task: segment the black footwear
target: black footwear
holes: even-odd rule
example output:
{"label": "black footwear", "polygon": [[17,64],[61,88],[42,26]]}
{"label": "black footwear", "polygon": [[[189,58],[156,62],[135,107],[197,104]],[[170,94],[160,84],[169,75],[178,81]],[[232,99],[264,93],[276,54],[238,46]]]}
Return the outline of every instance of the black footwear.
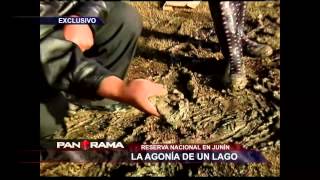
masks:
{"label": "black footwear", "polygon": [[269,45],[261,44],[251,40],[246,37],[244,37],[242,43],[243,41],[243,46],[245,53],[246,53],[251,56],[256,57],[267,57],[272,55],[273,54],[273,50]]}
{"label": "black footwear", "polygon": [[248,80],[247,80],[245,72],[244,67],[241,68],[243,68],[242,73],[232,74],[230,72],[230,63],[228,63],[228,65],[225,71],[225,73],[223,77],[222,81],[224,85],[225,86],[231,88],[231,89],[236,91],[239,90],[244,89],[247,84]]}

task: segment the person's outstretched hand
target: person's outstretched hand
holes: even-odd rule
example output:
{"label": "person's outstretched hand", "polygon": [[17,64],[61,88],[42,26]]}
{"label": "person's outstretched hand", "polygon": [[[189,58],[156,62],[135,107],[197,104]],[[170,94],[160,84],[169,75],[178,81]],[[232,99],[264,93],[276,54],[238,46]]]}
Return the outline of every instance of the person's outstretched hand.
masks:
{"label": "person's outstretched hand", "polygon": [[162,96],[167,94],[167,90],[164,86],[145,79],[135,79],[126,84],[119,78],[115,76],[109,76],[102,81],[98,90],[98,94],[101,96],[129,104],[135,107],[140,110],[155,116],[160,116],[156,108],[149,102],[149,97],[156,96]]}
{"label": "person's outstretched hand", "polygon": [[[82,52],[83,52],[89,49],[93,46],[94,43],[93,34],[88,24],[67,24],[65,25],[64,26],[64,37],[65,39],[74,43],[79,47]],[[70,16],[73,17],[77,17],[75,16]]]}
{"label": "person's outstretched hand", "polygon": [[165,89],[163,85],[152,82],[148,80],[142,79],[135,79],[137,80],[133,80],[127,85],[126,92],[127,95],[132,98],[130,101],[132,105],[139,109],[148,113],[156,116],[160,116],[155,106],[150,103],[149,98],[149,97],[156,96],[162,96],[166,94],[167,94],[167,90]]}

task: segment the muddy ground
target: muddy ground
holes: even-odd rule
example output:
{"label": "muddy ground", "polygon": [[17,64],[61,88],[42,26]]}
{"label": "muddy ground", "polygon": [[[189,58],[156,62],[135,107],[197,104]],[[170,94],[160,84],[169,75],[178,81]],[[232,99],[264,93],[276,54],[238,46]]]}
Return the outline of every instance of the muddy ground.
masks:
{"label": "muddy ground", "polygon": [[166,97],[167,102],[162,100],[158,101],[158,108],[164,108],[165,117],[159,118],[149,116],[131,107],[124,111],[109,112],[105,110],[90,110],[81,108],[70,110],[70,117],[66,118],[68,132],[64,137],[57,133],[56,138],[73,139],[73,138],[104,139],[120,141],[127,143],[229,143],[239,143],[246,147],[260,150],[271,164],[250,164],[246,165],[205,163],[188,165],[171,163],[143,164],[124,164],[114,165],[107,163],[88,163],[84,164],[68,163],[41,163],[41,176],[185,176],[280,176],[280,170],[280,48],[280,12],[279,2],[249,2],[247,10],[246,32],[251,39],[270,45],[274,51],[272,57],[262,58],[254,58],[247,55],[243,57],[247,71],[248,84],[244,90],[237,92],[232,92],[223,88],[220,80],[224,71],[225,62],[219,48],[217,37],[212,29],[213,25],[207,3],[203,2],[195,9],[175,9],[175,11],[162,11],[158,2],[130,2],[142,14],[144,28],[139,43],[139,47],[129,70],[127,79],[146,78],[167,85],[170,94]]}

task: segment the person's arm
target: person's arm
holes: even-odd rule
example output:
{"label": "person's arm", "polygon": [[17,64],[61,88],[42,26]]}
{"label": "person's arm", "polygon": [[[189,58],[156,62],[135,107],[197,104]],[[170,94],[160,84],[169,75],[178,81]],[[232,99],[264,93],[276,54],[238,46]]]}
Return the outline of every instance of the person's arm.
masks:
{"label": "person's arm", "polygon": [[104,78],[113,74],[110,70],[106,69],[96,61],[93,59],[86,58],[76,44],[73,43],[62,38],[60,39],[58,38],[48,37],[40,42],[40,52],[41,68],[43,69],[46,80],[50,86],[56,89],[68,92],[77,96],[90,99],[102,99],[96,94],[96,90],[98,87],[100,82]]}
{"label": "person's arm", "polygon": [[160,116],[156,108],[149,102],[149,97],[156,96],[161,96],[166,94],[167,90],[160,84],[154,83],[148,80],[142,79],[135,79],[128,82],[125,82],[119,78],[115,76],[110,76],[103,79],[100,84],[97,90],[97,94],[103,97],[106,97],[117,101],[126,103],[131,105],[139,109],[148,113],[156,116]]}
{"label": "person's arm", "polygon": [[41,51],[41,65],[47,81],[49,85],[55,88],[75,95],[79,97],[90,99],[97,99],[108,98],[131,105],[143,111],[153,115],[159,116],[159,115],[155,107],[149,102],[148,98],[151,96],[158,96],[166,94],[166,89],[160,85],[147,80],[139,79],[133,80],[127,83],[115,75],[109,70],[105,68],[93,59],[86,58],[78,47],[78,46],[71,42],[64,39],[50,38],[48,37],[42,41],[40,45]]}

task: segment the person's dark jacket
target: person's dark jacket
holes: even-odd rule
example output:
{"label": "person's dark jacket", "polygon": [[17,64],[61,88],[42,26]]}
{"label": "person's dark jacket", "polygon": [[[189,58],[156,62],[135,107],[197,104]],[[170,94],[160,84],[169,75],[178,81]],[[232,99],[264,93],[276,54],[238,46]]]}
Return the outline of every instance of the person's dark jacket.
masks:
{"label": "person's dark jacket", "polygon": [[[87,98],[92,99],[99,98],[96,93],[98,86],[102,79],[113,73],[105,68],[93,59],[86,58],[77,46],[73,43],[64,39],[62,35],[55,35],[57,28],[62,28],[55,25],[40,25],[40,70],[41,78],[40,82],[41,94],[40,100],[47,97],[52,91],[63,91],[69,94],[72,94],[82,98]],[[75,13],[81,16],[94,17],[100,17],[103,21],[110,11],[110,6],[113,4],[103,1],[40,1],[40,17],[47,16],[53,17],[56,16],[67,16]],[[91,28],[95,29],[92,25]]]}

